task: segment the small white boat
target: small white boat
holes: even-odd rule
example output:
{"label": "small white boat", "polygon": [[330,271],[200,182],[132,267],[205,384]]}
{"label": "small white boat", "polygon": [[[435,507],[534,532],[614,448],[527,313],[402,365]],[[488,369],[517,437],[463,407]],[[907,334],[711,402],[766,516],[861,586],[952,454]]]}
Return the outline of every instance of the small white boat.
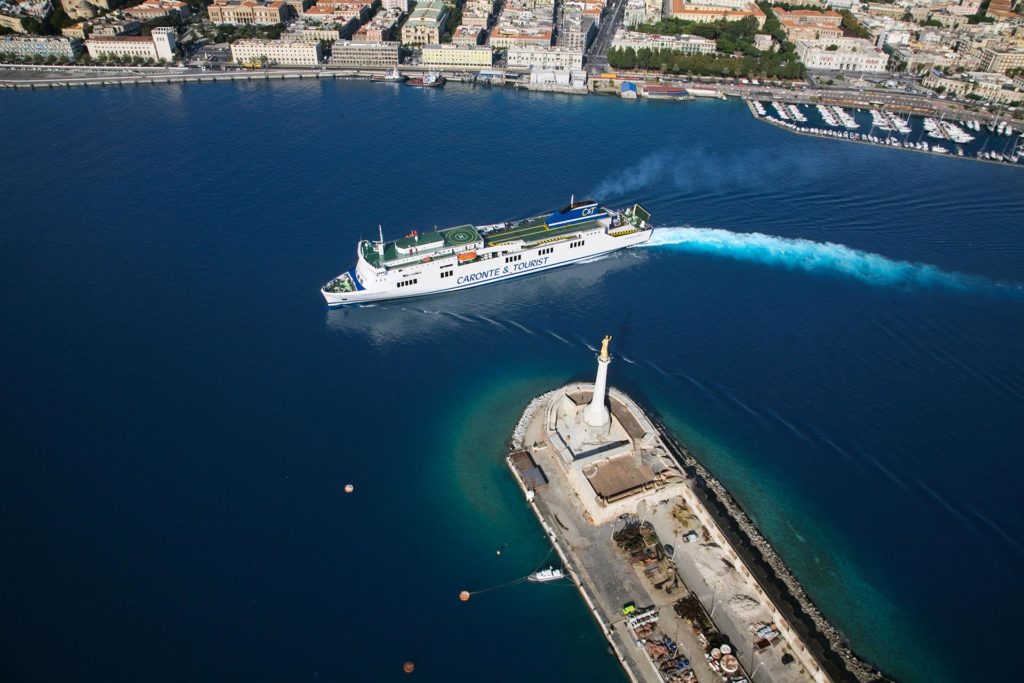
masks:
{"label": "small white boat", "polygon": [[545,582],[557,580],[564,578],[564,575],[561,569],[549,567],[548,569],[539,571],[533,574],[529,575],[528,580],[534,582]]}

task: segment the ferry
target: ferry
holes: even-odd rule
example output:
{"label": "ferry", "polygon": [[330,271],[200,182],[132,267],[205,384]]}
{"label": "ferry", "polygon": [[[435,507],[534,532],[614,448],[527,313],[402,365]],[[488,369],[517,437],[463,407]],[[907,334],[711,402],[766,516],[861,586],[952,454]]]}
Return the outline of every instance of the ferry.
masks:
{"label": "ferry", "polygon": [[564,575],[561,569],[549,567],[548,569],[539,571],[528,576],[528,581],[539,582],[547,582],[562,579]]}
{"label": "ferry", "polygon": [[572,201],[564,207],[552,212],[520,220],[481,226],[463,225],[422,233],[413,230],[398,240],[385,241],[381,229],[377,241],[363,240],[357,244],[355,266],[326,283],[320,290],[328,306],[341,306],[428,295],[480,286],[596,258],[626,248],[642,244],[651,238],[650,213],[639,204],[623,210],[611,210],[592,200]]}

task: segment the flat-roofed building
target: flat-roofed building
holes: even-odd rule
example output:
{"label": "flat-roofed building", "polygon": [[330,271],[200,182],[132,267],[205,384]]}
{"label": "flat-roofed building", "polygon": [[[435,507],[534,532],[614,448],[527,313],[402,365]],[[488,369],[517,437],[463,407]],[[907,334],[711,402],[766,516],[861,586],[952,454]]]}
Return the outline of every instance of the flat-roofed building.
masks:
{"label": "flat-roofed building", "polygon": [[258,64],[312,66],[318,65],[322,60],[323,52],[319,41],[313,42],[291,39],[274,40],[253,38],[238,40],[231,44],[232,60],[239,64],[253,65]]}
{"label": "flat-roofed building", "polygon": [[0,26],[8,29],[16,33],[27,33],[22,23],[23,16],[15,14],[4,13],[0,12]]}
{"label": "flat-roofed building", "polygon": [[726,6],[720,7],[688,3],[683,0],[672,0],[670,16],[687,21],[698,23],[710,23],[721,20],[728,21],[739,21],[749,16],[755,18],[759,27],[763,27],[767,16],[756,4],[748,3],[745,8],[738,9]]}
{"label": "flat-roofed building", "polygon": [[297,32],[288,34],[288,36],[300,40],[311,42],[323,41],[332,42],[341,39],[341,31],[337,29],[329,29],[323,28],[317,29],[307,28]]}
{"label": "flat-roofed building", "polygon": [[383,0],[382,6],[385,11],[398,11],[402,13],[407,13],[409,10],[409,0]]}
{"label": "flat-roofed building", "polygon": [[394,10],[382,10],[368,22],[359,28],[351,39],[357,42],[364,42],[377,43],[393,40],[397,24],[402,14]]}
{"label": "flat-roofed building", "polygon": [[153,28],[151,36],[92,37],[84,43],[92,59],[102,59],[111,57],[122,58],[136,58],[169,61],[173,61],[176,44],[174,29],[166,27]]}
{"label": "flat-roofed building", "polygon": [[421,61],[424,66],[440,67],[490,68],[493,63],[493,52],[490,46],[440,44],[426,45],[422,48]]}
{"label": "flat-roofed building", "polygon": [[716,41],[697,36],[683,34],[666,36],[619,29],[613,38],[612,47],[623,49],[631,48],[635,50],[646,49],[663,49],[675,51],[687,54],[713,54],[716,50]]}
{"label": "flat-roofed building", "polygon": [[149,21],[166,17],[171,18],[185,19],[191,16],[191,11],[188,4],[179,0],[147,0],[137,5],[123,9],[124,13],[142,21]]}
{"label": "flat-roofed building", "polygon": [[922,79],[922,84],[930,88],[943,87],[946,92],[962,98],[972,95],[993,102],[1006,103],[1024,101],[1024,93],[1021,89],[1019,79],[1012,79],[1000,73],[984,72],[968,72],[947,77],[942,71],[933,70]]}
{"label": "flat-roofed building", "polygon": [[60,30],[62,35],[69,38],[75,38],[82,40],[90,36],[92,25],[86,22],[80,22],[64,27]]}
{"label": "flat-roofed building", "polygon": [[30,35],[14,35],[0,36],[0,55],[13,59],[30,59],[36,57],[48,58],[53,57],[67,61],[73,61],[81,48],[81,40],[74,38],[52,36]]}
{"label": "flat-roofed building", "polygon": [[415,8],[402,28],[401,35],[402,43],[413,45],[431,45],[439,43],[443,27],[449,13],[447,6],[440,0],[422,0]]}
{"label": "flat-roofed building", "polygon": [[551,46],[515,45],[509,48],[507,54],[507,67],[512,68],[524,68],[534,70],[555,70],[559,69],[572,70],[582,70],[583,58],[583,53],[573,49]]}
{"label": "flat-roofed building", "polygon": [[825,11],[809,10],[786,10],[780,7],[773,7],[772,12],[778,18],[780,22],[789,22],[794,25],[828,25],[838,27],[842,24],[842,15],[837,12],[829,10]]}
{"label": "flat-roofed building", "polygon": [[498,26],[491,32],[488,42],[494,49],[507,48],[518,45],[527,45],[542,46],[551,45],[552,31],[551,27],[528,27],[520,28],[509,26]]}
{"label": "flat-roofed building", "polygon": [[464,9],[460,26],[475,27],[479,29],[486,29],[490,21],[491,15],[489,12],[483,12],[479,10],[468,10]]}
{"label": "flat-roofed building", "polygon": [[857,38],[839,38],[822,40],[802,40],[797,42],[796,52],[807,68],[814,70],[829,70],[863,72],[885,72],[889,57],[868,40]]}
{"label": "flat-roofed building", "polygon": [[988,46],[981,49],[980,71],[1004,73],[1008,70],[1024,67],[1024,49],[1006,46]]}
{"label": "flat-roofed building", "polygon": [[255,0],[216,0],[206,8],[211,22],[219,24],[264,25],[270,25],[282,23],[288,18],[291,8],[282,0],[274,0],[270,2],[262,2]]}
{"label": "flat-roofed building", "polygon": [[456,45],[465,45],[472,46],[479,45],[483,34],[483,29],[478,26],[473,26],[459,25],[452,34],[452,43]]}
{"label": "flat-roofed building", "polygon": [[399,51],[400,43],[396,41],[373,43],[342,40],[334,44],[330,61],[331,66],[347,68],[359,68],[363,67],[386,68],[398,67],[399,61]]}
{"label": "flat-roofed building", "polygon": [[91,30],[90,37],[106,37],[129,36],[138,36],[141,32],[142,22],[132,19],[123,19],[94,24]]}

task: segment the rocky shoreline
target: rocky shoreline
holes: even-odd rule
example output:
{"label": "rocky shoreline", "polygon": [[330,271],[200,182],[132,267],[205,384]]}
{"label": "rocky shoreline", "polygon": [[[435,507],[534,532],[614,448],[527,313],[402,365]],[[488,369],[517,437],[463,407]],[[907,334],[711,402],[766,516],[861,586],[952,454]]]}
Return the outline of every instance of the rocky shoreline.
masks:
{"label": "rocky shoreline", "polygon": [[[803,626],[805,640],[820,646],[814,654],[833,678],[869,683],[892,683],[892,679],[853,652],[840,633],[818,609],[789,568],[738,503],[721,483],[678,441],[658,418],[652,418],[653,423],[674,455],[690,476],[697,478],[698,486],[712,504],[709,508],[720,513],[724,519],[720,525],[723,531],[729,533],[737,551],[747,551],[748,566],[759,574],[758,579],[769,593],[773,583],[778,590],[773,599],[795,626]],[[644,408],[648,415],[656,414]]]}

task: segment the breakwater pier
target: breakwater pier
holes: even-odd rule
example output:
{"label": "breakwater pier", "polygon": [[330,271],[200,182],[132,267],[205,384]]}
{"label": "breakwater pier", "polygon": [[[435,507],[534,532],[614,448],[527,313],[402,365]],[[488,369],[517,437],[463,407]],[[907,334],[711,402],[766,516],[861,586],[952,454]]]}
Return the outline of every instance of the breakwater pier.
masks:
{"label": "breakwater pier", "polygon": [[628,676],[635,681],[767,680],[772,681],[885,681],[884,675],[858,658],[811,602],[789,570],[728,493],[659,422],[650,418],[632,398],[605,384],[611,358],[606,337],[595,383],[573,383],[538,397],[526,409],[515,430],[507,463],[529,504]]}

